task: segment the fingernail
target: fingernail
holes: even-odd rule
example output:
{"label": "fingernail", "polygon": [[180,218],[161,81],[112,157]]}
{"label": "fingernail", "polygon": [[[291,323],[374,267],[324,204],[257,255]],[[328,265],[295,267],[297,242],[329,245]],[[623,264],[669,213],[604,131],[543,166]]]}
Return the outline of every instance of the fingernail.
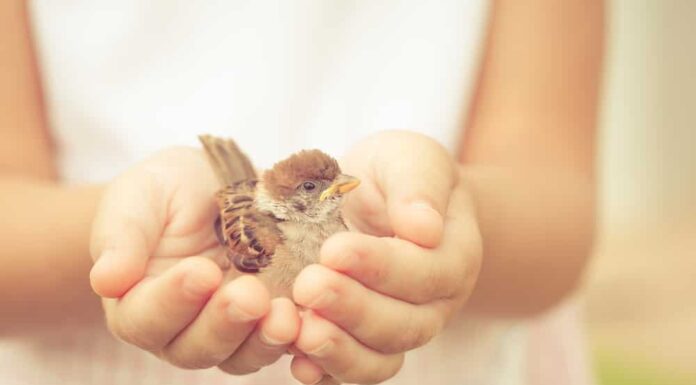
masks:
{"label": "fingernail", "polygon": [[307,351],[306,354],[317,357],[322,357],[327,355],[330,351],[333,348],[334,344],[332,340],[328,340],[325,342],[317,348],[312,350],[313,351]]}
{"label": "fingernail", "polygon": [[286,343],[283,342],[273,338],[269,336],[262,332],[260,332],[259,337],[262,342],[267,345],[272,346],[272,347],[285,345]]}
{"label": "fingernail", "polygon": [[336,300],[337,296],[332,290],[325,290],[317,297],[313,300],[309,302],[308,307],[313,309],[326,307],[332,304]]}
{"label": "fingernail", "polygon": [[247,322],[261,318],[251,314],[243,310],[233,303],[230,303],[227,308],[227,311],[229,318],[235,322]]}

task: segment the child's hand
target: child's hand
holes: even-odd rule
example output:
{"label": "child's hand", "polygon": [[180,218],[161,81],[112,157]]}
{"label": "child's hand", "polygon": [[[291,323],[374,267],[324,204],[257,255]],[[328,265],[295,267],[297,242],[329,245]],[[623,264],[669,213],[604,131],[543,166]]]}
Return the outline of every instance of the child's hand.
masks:
{"label": "child's hand", "polygon": [[298,276],[294,289],[294,297],[297,303],[311,309],[303,317],[301,332],[294,346],[308,357],[295,357],[292,367],[295,377],[305,383],[313,383],[326,373],[341,381],[352,383],[373,383],[385,380],[397,373],[403,361],[404,352],[425,344],[442,329],[449,318],[462,307],[472,290],[477,278],[481,260],[481,241],[471,199],[459,179],[457,167],[452,158],[442,147],[424,136],[402,132],[390,132],[376,135],[358,145],[349,153],[344,166],[347,171],[361,178],[364,184],[347,198],[345,213],[348,220],[363,233],[340,233],[327,240],[321,251],[321,264],[309,266]]}
{"label": "child's hand", "polygon": [[224,252],[215,237],[212,227],[217,210],[213,197],[219,186],[202,152],[185,148],[164,151],[120,176],[109,186],[102,200],[93,228],[91,253],[96,261],[91,273],[91,280],[94,290],[103,297],[108,327],[118,337],[153,353],[177,366],[187,368],[203,368],[217,366],[230,373],[241,374],[252,372],[277,360],[295,339],[299,329],[299,319],[295,305],[290,300],[279,298],[271,301],[264,285],[254,277],[243,276],[224,284],[221,270],[211,259],[224,260]]}

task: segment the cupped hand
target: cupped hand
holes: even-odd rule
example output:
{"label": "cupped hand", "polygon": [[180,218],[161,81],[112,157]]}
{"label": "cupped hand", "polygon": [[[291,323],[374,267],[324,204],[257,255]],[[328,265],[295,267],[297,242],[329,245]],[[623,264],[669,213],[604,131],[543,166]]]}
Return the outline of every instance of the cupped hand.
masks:
{"label": "cupped hand", "polygon": [[96,216],[92,231],[91,252],[95,261],[90,277],[93,289],[102,296],[108,327],[118,337],[183,368],[204,368],[216,366],[232,374],[243,374],[255,371],[277,360],[297,336],[300,320],[295,306],[290,300],[282,298],[270,299],[268,290],[253,276],[222,276],[227,261],[212,229],[217,210],[214,195],[219,186],[202,152],[189,148],[176,148],[164,151],[122,174],[107,187]]}
{"label": "cupped hand", "polygon": [[321,251],[320,264],[308,266],[297,278],[294,289],[294,300],[310,310],[303,314],[301,330],[294,347],[302,354],[295,357],[292,365],[293,375],[303,383],[315,383],[324,376],[348,383],[377,383],[392,377],[400,369],[406,351],[423,345],[440,332],[448,320],[463,306],[474,287],[481,263],[481,240],[471,198],[460,178],[457,165],[444,148],[425,136],[404,132],[387,132],[373,136],[355,146],[343,163],[345,170],[360,177],[363,182],[360,188],[348,196],[344,212],[347,219],[358,232],[336,234],[326,241]]}

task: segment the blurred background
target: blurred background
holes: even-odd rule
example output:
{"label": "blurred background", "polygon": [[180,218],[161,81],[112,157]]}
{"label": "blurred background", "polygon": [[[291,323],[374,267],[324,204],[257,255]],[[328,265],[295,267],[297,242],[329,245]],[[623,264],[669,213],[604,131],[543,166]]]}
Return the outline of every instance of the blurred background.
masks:
{"label": "blurred background", "polygon": [[602,201],[599,238],[594,260],[587,278],[586,316],[597,375],[601,385],[696,385],[696,43],[694,39],[696,20],[696,0],[612,0],[607,4],[609,25],[601,141],[602,166],[601,193]]}

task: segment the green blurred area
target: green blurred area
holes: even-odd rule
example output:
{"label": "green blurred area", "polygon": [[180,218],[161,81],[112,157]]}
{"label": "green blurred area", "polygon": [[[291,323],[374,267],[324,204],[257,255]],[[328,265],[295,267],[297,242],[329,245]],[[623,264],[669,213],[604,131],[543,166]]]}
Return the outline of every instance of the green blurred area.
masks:
{"label": "green blurred area", "polygon": [[696,376],[692,376],[680,373],[671,372],[654,364],[637,360],[626,359],[624,354],[613,352],[601,351],[603,352],[595,352],[594,365],[598,385],[696,385]]}

